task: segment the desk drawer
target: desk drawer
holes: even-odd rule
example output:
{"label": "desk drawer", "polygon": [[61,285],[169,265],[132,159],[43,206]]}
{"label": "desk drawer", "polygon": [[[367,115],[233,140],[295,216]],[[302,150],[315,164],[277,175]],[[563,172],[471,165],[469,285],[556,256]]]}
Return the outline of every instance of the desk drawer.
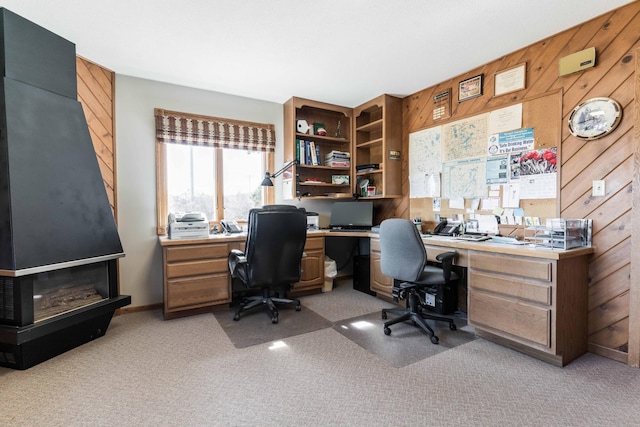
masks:
{"label": "desk drawer", "polygon": [[228,273],[228,261],[226,257],[222,259],[205,260],[176,263],[166,263],[166,270],[167,278],[169,279],[177,277],[192,276],[196,276],[205,274],[220,273]]}
{"label": "desk drawer", "polygon": [[171,310],[185,307],[194,308],[216,303],[230,302],[229,277],[227,274],[214,274],[190,278],[186,278],[169,280],[167,284],[167,292],[168,294],[166,299],[167,309]]}
{"label": "desk drawer", "polygon": [[522,302],[496,296],[477,291],[471,291],[469,297],[469,323],[474,326],[486,326],[524,339],[547,347],[551,346],[551,310]]}
{"label": "desk drawer", "polygon": [[470,254],[470,260],[469,268],[476,270],[481,270],[506,274],[512,276],[518,276],[550,282],[552,281],[553,263],[548,261],[508,256],[471,251]]}
{"label": "desk drawer", "polygon": [[307,250],[320,249],[324,250],[324,237],[313,237],[311,238],[307,237],[304,249],[306,252]]}
{"label": "desk drawer", "polygon": [[525,281],[513,276],[501,276],[472,270],[469,274],[469,285],[474,288],[502,294],[509,296],[543,304],[551,305],[551,285],[543,282],[538,283]]}
{"label": "desk drawer", "polygon": [[229,253],[229,245],[225,243],[220,244],[190,245],[175,247],[170,247],[166,248],[166,262],[171,262],[200,259],[213,258],[227,258]]}
{"label": "desk drawer", "polygon": [[467,250],[447,247],[438,246],[424,245],[427,252],[427,258],[429,261],[438,262],[436,259],[437,256],[443,253],[450,252],[454,252],[458,253],[458,257],[453,264],[465,267],[468,265],[468,259]]}

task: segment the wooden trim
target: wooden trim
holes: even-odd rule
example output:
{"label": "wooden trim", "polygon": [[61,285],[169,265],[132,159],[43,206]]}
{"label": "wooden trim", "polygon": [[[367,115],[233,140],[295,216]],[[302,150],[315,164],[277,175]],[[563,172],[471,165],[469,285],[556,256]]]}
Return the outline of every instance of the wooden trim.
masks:
{"label": "wooden trim", "polygon": [[216,200],[215,204],[214,209],[216,216],[215,220],[219,221],[225,218],[224,215],[224,196],[223,191],[224,187],[223,170],[223,160],[222,149],[214,149],[214,159],[216,171],[215,182]]}
{"label": "wooden trim", "polygon": [[156,143],[156,189],[157,223],[157,235],[161,236],[167,234],[168,218],[168,208],[166,174],[166,145],[161,143]]}
{"label": "wooden trim", "polygon": [[[631,240],[632,249],[631,252],[630,267],[629,325],[628,364],[635,367],[640,367],[640,259],[637,257],[640,250],[640,240],[636,237]],[[632,192],[632,207],[631,216],[632,236],[640,236],[640,190],[640,146],[640,48],[635,48],[635,62],[634,107],[633,150],[633,179],[632,187],[635,191]]]}

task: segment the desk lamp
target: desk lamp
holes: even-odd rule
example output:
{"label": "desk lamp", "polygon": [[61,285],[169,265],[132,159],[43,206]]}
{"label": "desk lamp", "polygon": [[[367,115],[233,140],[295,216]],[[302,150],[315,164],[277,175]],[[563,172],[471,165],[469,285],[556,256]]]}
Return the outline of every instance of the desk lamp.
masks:
{"label": "desk lamp", "polygon": [[282,174],[285,171],[295,164],[298,164],[297,160],[292,160],[284,166],[284,167],[273,174],[270,174],[270,172],[265,172],[265,177],[262,182],[260,186],[273,186],[272,178],[275,178]]}

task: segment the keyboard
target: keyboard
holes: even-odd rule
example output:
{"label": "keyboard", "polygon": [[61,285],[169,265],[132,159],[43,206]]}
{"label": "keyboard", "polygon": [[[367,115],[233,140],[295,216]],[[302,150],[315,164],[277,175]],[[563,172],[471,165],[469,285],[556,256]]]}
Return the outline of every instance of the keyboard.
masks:
{"label": "keyboard", "polygon": [[331,229],[328,231],[333,232],[371,232],[371,229],[353,229],[347,228],[345,229]]}
{"label": "keyboard", "polygon": [[492,238],[491,237],[484,235],[460,235],[455,238],[455,239],[459,240],[472,241],[478,241],[476,242],[489,240]]}

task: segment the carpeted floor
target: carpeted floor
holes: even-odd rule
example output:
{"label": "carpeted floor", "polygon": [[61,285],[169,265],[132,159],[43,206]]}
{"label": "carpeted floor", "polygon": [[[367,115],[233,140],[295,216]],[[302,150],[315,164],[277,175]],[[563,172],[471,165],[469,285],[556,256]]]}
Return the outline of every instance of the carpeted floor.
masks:
{"label": "carpeted floor", "polygon": [[[361,347],[394,367],[403,367],[475,339],[472,329],[466,326],[466,321],[463,317],[456,320],[458,331],[450,331],[447,323],[428,321],[441,341],[436,345],[432,344],[426,334],[407,321],[393,326],[391,336],[386,336],[383,332],[383,322],[380,309],[393,306],[370,295],[351,289],[351,281],[338,282],[333,291],[301,298],[303,310],[296,312],[293,305],[279,306],[279,324],[272,324],[267,311],[260,306],[242,314],[239,321],[233,321],[235,308],[214,313],[216,319],[235,347],[239,349],[275,341],[326,328],[332,328]],[[328,319],[315,312],[314,309],[324,314]]]}
{"label": "carpeted floor", "polygon": [[[303,298],[304,306],[330,322],[333,326],[283,339],[277,347],[270,342],[237,349],[214,315],[205,314],[164,321],[161,309],[115,316],[105,336],[24,371],[0,368],[0,425],[9,427],[54,426],[315,426],[530,426],[535,427],[640,426],[640,369],[588,353],[562,369],[480,338],[447,349],[448,338],[441,334],[441,345],[434,346],[423,336],[424,348],[441,352],[397,368],[371,349],[366,350],[355,336],[347,338],[342,326],[352,327],[355,321],[382,322],[374,313],[389,304],[340,285],[332,292]],[[385,336],[379,324],[370,329],[390,353],[393,339],[405,344],[396,351],[406,355],[412,326],[396,328],[390,337]],[[282,323],[273,326],[265,313],[255,313],[260,329],[282,326],[289,315],[292,319],[303,312],[287,311],[281,314]]]}

